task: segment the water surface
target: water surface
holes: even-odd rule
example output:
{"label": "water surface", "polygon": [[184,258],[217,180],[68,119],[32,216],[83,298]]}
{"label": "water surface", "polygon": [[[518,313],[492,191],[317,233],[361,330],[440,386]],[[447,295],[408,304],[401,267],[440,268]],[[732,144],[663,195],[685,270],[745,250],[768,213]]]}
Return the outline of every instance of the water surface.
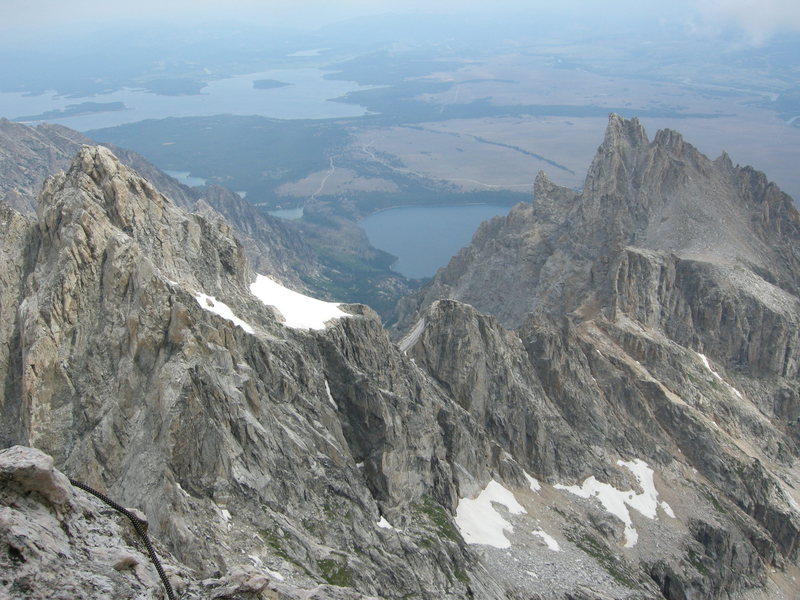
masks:
{"label": "water surface", "polygon": [[206,186],[206,179],[198,177],[191,176],[189,171],[181,171],[165,170],[164,172],[180,182],[180,183],[189,187]]}
{"label": "water surface", "polygon": [[304,214],[304,207],[300,207],[284,209],[276,209],[267,211],[270,215],[284,219],[289,220],[296,220],[302,218]]}
{"label": "water surface", "polygon": [[467,245],[481,222],[495,216],[508,214],[511,207],[507,205],[478,204],[463,206],[449,206],[403,207],[388,209],[366,217],[359,224],[365,230],[371,245],[399,257],[392,269],[410,278],[432,277],[438,269],[446,265],[459,249]]}
{"label": "water surface", "polygon": [[[157,94],[140,89],[125,88],[114,92],[83,97],[63,97],[51,92],[38,95],[27,95],[20,93],[0,93],[0,116],[12,119],[22,116],[36,115],[88,102],[100,104],[122,102],[126,109],[60,118],[48,118],[47,122],[54,122],[80,131],[117,126],[146,119],[158,119],[170,117],[209,116],[223,114],[254,115],[283,119],[313,119],[355,117],[365,115],[365,107],[330,100],[350,92],[373,88],[350,81],[323,79],[327,72],[316,68],[298,68],[273,70],[236,76],[209,82],[199,94],[171,96]],[[265,79],[274,79],[290,84],[283,87],[263,90],[255,88],[252,82]]]}

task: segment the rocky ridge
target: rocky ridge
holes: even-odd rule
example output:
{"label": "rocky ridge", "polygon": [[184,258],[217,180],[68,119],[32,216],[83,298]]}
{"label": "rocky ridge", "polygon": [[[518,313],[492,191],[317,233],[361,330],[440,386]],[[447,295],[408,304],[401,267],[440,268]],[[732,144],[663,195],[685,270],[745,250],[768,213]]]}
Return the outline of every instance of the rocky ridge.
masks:
{"label": "rocky ridge", "polygon": [[[58,468],[140,511],[190,592],[211,578],[237,598],[237,583],[260,575],[262,597],[355,597],[359,594],[388,598],[792,598],[800,535],[797,457],[798,388],[793,367],[791,249],[778,261],[795,219],[768,184],[761,196],[770,218],[750,221],[770,243],[752,242],[737,260],[692,268],[699,256],[645,247],[588,230],[575,249],[547,235],[567,233],[558,203],[580,203],[580,196],[538,177],[539,220],[528,228],[525,205],[483,227],[476,239],[493,231],[495,262],[473,248],[460,256],[484,266],[523,256],[548,277],[530,279],[530,295],[542,300],[516,331],[463,302],[439,298],[423,307],[409,334],[396,346],[369,308],[353,305],[323,329],[288,327],[280,310],[265,304],[250,291],[255,276],[229,225],[178,208],[103,148],[85,147],[66,174],[47,180],[34,220],[4,207],[1,313],[10,325],[2,331],[0,446],[32,445],[52,455]],[[637,191],[628,180],[645,142],[636,123],[614,119],[593,167],[597,189]],[[2,522],[0,538],[17,563],[4,567],[3,591],[16,598],[33,552]],[[649,220],[625,214],[621,198],[616,218],[591,230],[647,233]],[[784,362],[767,370],[774,332],[785,331]],[[715,328],[705,322],[733,310],[735,327]],[[58,550],[42,547],[35,559],[57,562]],[[473,276],[493,283],[502,274],[476,268]],[[4,510],[21,505],[20,496],[3,496]],[[589,248],[590,232],[604,242],[601,252]],[[541,258],[540,248],[556,248],[557,259]],[[599,175],[617,172],[614,187]],[[753,323],[771,327],[758,338]],[[730,307],[720,312],[716,298],[727,299]],[[31,505],[23,513],[52,510]]]}
{"label": "rocky ridge", "polygon": [[797,296],[799,251],[795,242],[800,234],[800,221],[791,199],[753,168],[734,166],[725,153],[712,162],[672,130],[659,131],[651,143],[637,119],[628,121],[611,114],[605,138],[592,163],[581,192],[557,186],[541,171],[535,179],[533,202],[518,205],[506,216],[483,223],[469,246],[461,250],[426,288],[400,304],[400,330],[409,329],[421,308],[442,297],[469,303],[484,313],[496,315],[506,327],[518,328],[532,311],[559,314],[581,311],[587,313],[616,300],[617,270],[627,247],[654,251],[666,261],[712,265],[723,270],[716,279],[723,280],[733,271],[756,274],[764,289],[779,288],[770,295],[785,293]]}
{"label": "rocky ridge", "polygon": [[[304,219],[300,221],[285,221],[264,213],[234,192],[215,184],[189,188],[160,170],[136,152],[106,144],[121,162],[147,179],[163,194],[181,208],[225,221],[232,226],[236,238],[244,247],[253,268],[276,278],[294,288],[332,299],[367,299],[387,318],[397,298],[409,293],[412,288],[407,280],[388,269],[388,255],[372,247],[365,234],[351,219],[338,216],[314,202],[309,202]],[[34,128],[0,118],[0,200],[23,214],[35,214],[37,196],[46,177],[68,168],[81,146],[95,143],[78,132],[57,125],[41,124]]]}
{"label": "rocky ridge", "polygon": [[[48,179],[34,224],[14,214],[24,232],[17,238],[3,237],[4,249],[13,259],[4,311],[15,316],[3,332],[3,347],[10,348],[3,366],[2,446],[21,443],[45,450],[68,473],[146,512],[153,532],[186,564],[205,573],[263,561],[310,583],[328,580],[369,590],[379,585],[400,590],[448,587],[454,570],[464,570],[468,558],[455,542],[423,549],[375,526],[392,507],[436,493],[451,501],[456,497],[444,450],[435,415],[445,399],[392,348],[375,314],[360,308],[322,334],[284,327],[278,312],[262,304],[248,289],[252,277],[243,251],[226,224],[181,211],[102,147],[85,147],[67,174]],[[209,311],[199,297],[222,301],[235,315],[245,315],[251,333]],[[15,255],[12,250],[21,238],[29,243]],[[399,567],[396,556],[413,550]]]}
{"label": "rocky ridge", "polygon": [[[137,153],[125,149],[109,146],[121,162],[150,181],[158,190],[178,206],[191,212],[200,212],[209,217],[225,220],[233,227],[234,234],[246,250],[250,263],[260,272],[269,274],[299,289],[306,289],[307,281],[320,278],[322,268],[314,251],[303,242],[299,234],[280,221],[258,211],[236,194],[218,185],[196,188],[187,187],[157,168]],[[93,141],[78,132],[62,126],[44,123],[35,128],[0,118],[0,201],[24,215],[35,215],[38,195],[46,178],[60,171],[67,170],[82,145],[94,145]]]}
{"label": "rocky ridge", "polygon": [[[734,167],[726,154],[711,162],[674,132],[662,130],[651,143],[640,124],[611,115],[606,136],[591,167],[582,193],[559,187],[538,174],[533,204],[516,206],[509,215],[483,224],[473,239],[427,287],[401,305],[401,322],[415,334],[400,344],[436,377],[441,377],[441,356],[432,356],[426,346],[426,335],[441,336],[438,314],[459,299],[517,329],[539,380],[573,431],[594,448],[614,447],[623,455],[635,452],[662,463],[687,462],[758,524],[745,535],[766,561],[784,563],[777,555],[764,555],[764,533],[776,543],[773,549],[792,563],[797,559],[797,498],[798,416],[797,345],[800,304],[797,291],[798,215],[790,198],[749,167]],[[785,495],[781,510],[765,499]],[[475,372],[459,378],[470,387]],[[553,471],[568,472],[559,464]]]}

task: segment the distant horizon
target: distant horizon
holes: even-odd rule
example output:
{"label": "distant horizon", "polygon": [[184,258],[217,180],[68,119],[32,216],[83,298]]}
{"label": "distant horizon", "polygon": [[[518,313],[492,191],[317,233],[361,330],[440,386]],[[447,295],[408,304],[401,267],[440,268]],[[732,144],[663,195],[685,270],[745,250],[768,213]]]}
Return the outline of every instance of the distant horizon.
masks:
{"label": "distant horizon", "polygon": [[436,2],[417,0],[379,0],[371,2],[360,0],[344,0],[334,3],[317,0],[301,0],[290,5],[278,1],[231,0],[223,4],[213,0],[177,0],[167,3],[145,0],[133,4],[92,0],[75,0],[69,3],[53,0],[4,0],[0,12],[0,32],[7,42],[27,41],[42,44],[45,40],[29,38],[32,32],[47,32],[63,36],[73,31],[77,33],[121,25],[133,28],[157,24],[219,25],[226,23],[282,29],[289,28],[306,32],[364,17],[374,17],[394,13],[400,15],[474,16],[479,21],[512,14],[533,19],[554,19],[569,23],[584,22],[602,34],[603,30],[625,29],[628,25],[677,27],[688,34],[704,37],[714,37],[733,32],[745,43],[760,45],[779,33],[800,33],[800,5],[794,0],[683,0],[667,5],[629,0],[610,0],[601,3],[576,0],[564,0],[558,4],[515,0],[502,0],[487,7],[485,3],[474,0],[440,0]]}
{"label": "distant horizon", "polygon": [[[371,169],[388,169],[362,148],[384,152],[408,171],[388,173],[401,179],[414,170],[433,181],[450,181],[459,190],[463,180],[519,185],[518,175],[550,164],[570,179],[583,170],[608,111],[647,119],[649,129],[674,127],[710,156],[725,150],[738,161],[763,171],[794,197],[800,197],[800,173],[795,169],[800,151],[800,4],[783,0],[682,0],[667,7],[633,0],[540,2],[503,0],[490,6],[478,1],[350,0],[334,3],[304,0],[292,4],[235,0],[224,5],[209,0],[127,4],[97,1],[9,0],[0,3],[0,115],[13,119],[56,122],[84,132],[123,126],[125,130],[103,132],[169,168],[227,182],[257,202],[283,185],[300,190],[329,170],[329,158],[348,147],[354,171],[367,170],[350,182],[357,190]],[[299,153],[288,165],[299,170],[265,176],[262,164],[249,163],[248,170],[229,162],[234,155],[247,163],[241,136],[225,135],[223,123],[235,126],[237,116],[289,119],[273,133]],[[203,146],[203,161],[174,142],[192,136],[194,149],[207,142],[179,123],[169,122],[148,134],[153,140],[171,130],[169,152],[147,140],[148,119],[225,117],[213,120],[215,133],[229,151],[211,161],[212,148]],[[303,119],[349,119],[346,124],[306,124]],[[258,85],[254,80],[269,79],[293,85]],[[300,170],[301,157],[316,156]],[[316,127],[320,135],[303,137]],[[271,158],[281,164],[286,154]]]}

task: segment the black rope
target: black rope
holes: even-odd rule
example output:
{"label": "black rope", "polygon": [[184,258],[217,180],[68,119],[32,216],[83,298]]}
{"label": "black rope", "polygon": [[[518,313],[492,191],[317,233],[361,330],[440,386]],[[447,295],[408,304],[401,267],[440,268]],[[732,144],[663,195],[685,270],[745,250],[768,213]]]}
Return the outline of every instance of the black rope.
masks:
{"label": "black rope", "polygon": [[146,522],[140,519],[128,510],[101,493],[95,490],[87,485],[73,479],[69,478],[72,485],[98,498],[115,510],[126,516],[131,522],[136,532],[142,540],[148,551],[150,559],[153,563],[160,577],[169,599],[176,600],[176,596],[151,543],[148,537],[144,526]]}

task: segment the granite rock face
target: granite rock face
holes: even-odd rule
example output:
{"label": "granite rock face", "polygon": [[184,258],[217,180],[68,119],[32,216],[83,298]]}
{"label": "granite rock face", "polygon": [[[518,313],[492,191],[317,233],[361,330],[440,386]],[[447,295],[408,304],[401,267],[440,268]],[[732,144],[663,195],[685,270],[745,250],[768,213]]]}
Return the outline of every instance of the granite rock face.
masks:
{"label": "granite rock face", "polygon": [[[515,382],[536,379],[551,410],[541,414],[541,399],[523,403],[545,428],[550,445],[566,431],[584,451],[552,451],[552,460],[537,456],[537,472],[552,481],[553,475],[581,480],[597,470],[594,458],[638,456],[667,470],[682,465],[693,473],[682,483],[699,492],[698,505],[713,496],[712,507],[724,523],[692,516],[690,556],[714,556],[711,568],[698,563],[702,584],[658,560],[651,562],[650,575],[667,597],[718,597],[764,577],[759,562],[796,569],[798,544],[798,326],[800,322],[797,261],[800,254],[800,220],[790,198],[749,167],[734,167],[726,154],[712,162],[672,131],[660,131],[651,143],[638,122],[613,116],[581,192],[560,188],[539,173],[533,203],[516,206],[509,215],[483,224],[472,240],[427,287],[400,304],[400,328],[410,332],[401,343],[420,365],[475,407],[474,397],[491,399],[493,415],[514,394]],[[524,345],[529,364],[510,377],[499,369],[494,341],[484,333],[487,322]],[[476,354],[474,339],[490,358],[492,376],[487,378],[481,362],[471,359],[459,369],[445,363],[455,336],[470,357]],[[464,315],[443,326],[442,313]],[[475,309],[516,330],[506,331],[489,317],[474,314]],[[474,326],[470,333],[462,332],[467,313]],[[559,414],[565,427],[547,419]],[[748,557],[735,567],[720,565]]]}
{"label": "granite rock face", "polygon": [[[166,597],[156,569],[129,521],[92,495],[72,486],[66,476],[53,468],[53,459],[37,450],[20,446],[0,450],[0,542],[6,551],[0,557],[0,591],[6,597],[32,600],[58,598],[114,599],[119,598],[156,599]],[[278,576],[253,568],[235,568],[216,577],[199,579],[198,574],[182,565],[158,544],[156,554],[177,597],[187,599],[228,598],[260,600],[296,600],[313,598],[319,600],[371,600],[362,594],[323,584],[311,591],[284,584]]]}
{"label": "granite rock face", "polygon": [[[22,443],[46,451],[64,471],[146,513],[153,533],[185,564],[207,575],[243,564],[288,572],[307,585],[326,581],[355,587],[365,593],[384,592],[462,596],[466,586],[452,574],[465,572],[473,558],[456,537],[421,546],[442,518],[458,498],[439,421],[459,426],[465,415],[447,413],[448,399],[392,345],[374,312],[358,307],[322,332],[286,328],[278,312],[259,301],[248,289],[254,277],[228,224],[181,211],[102,147],[84,147],[67,173],[47,180],[35,223],[7,210],[20,232],[3,238],[3,252],[13,260],[6,268],[3,310],[16,316],[4,333],[2,446]],[[485,436],[475,427],[467,436],[475,457],[461,478],[486,477]],[[207,309],[209,296],[247,321],[239,326]],[[377,525],[384,514],[406,530],[403,536]],[[490,598],[497,584],[490,580],[473,584]]]}
{"label": "granite rock face", "polygon": [[[297,328],[250,290],[256,276],[232,228],[212,213],[187,214],[102,147],[83,147],[67,173],[48,179],[33,219],[3,207],[0,312],[10,325],[0,330],[0,374],[4,387],[0,417],[0,446],[32,446],[52,456],[56,468],[141,511],[187,597],[552,599],[585,598],[792,598],[800,537],[798,454],[800,405],[795,363],[797,302],[792,278],[796,213],[775,188],[722,160],[711,164],[669,133],[649,144],[637,123],[614,117],[586,184],[606,201],[537,179],[537,207],[522,206],[482,227],[472,247],[461,253],[425,294],[407,303],[409,330],[396,345],[371,309],[352,304],[322,329]],[[667,215],[671,190],[688,206],[691,196],[673,185],[682,168],[708,171],[744,191],[736,215],[748,221],[729,225],[757,234],[734,254],[703,246],[696,219],[688,220],[678,244],[650,222],[651,209]],[[18,510],[20,520],[40,516],[69,537],[40,546],[39,568],[58,573],[57,557],[83,542],[81,518],[110,533],[115,524],[88,509],[71,513],[41,496],[3,490],[1,510]],[[5,536],[1,580],[13,599],[26,597],[17,582],[28,572]],[[498,311],[431,294],[431,290],[474,290],[507,284],[491,297]],[[109,578],[116,597],[158,597],[157,582],[144,575],[135,581]],[[80,563],[85,589],[111,572]],[[22,449],[1,474],[25,470]],[[660,188],[638,173],[670,173]],[[534,304],[517,307],[523,281]],[[640,192],[644,185],[665,191],[659,200]],[[681,159],[667,168],[660,163],[670,152]],[[112,542],[136,558],[126,540]]]}

